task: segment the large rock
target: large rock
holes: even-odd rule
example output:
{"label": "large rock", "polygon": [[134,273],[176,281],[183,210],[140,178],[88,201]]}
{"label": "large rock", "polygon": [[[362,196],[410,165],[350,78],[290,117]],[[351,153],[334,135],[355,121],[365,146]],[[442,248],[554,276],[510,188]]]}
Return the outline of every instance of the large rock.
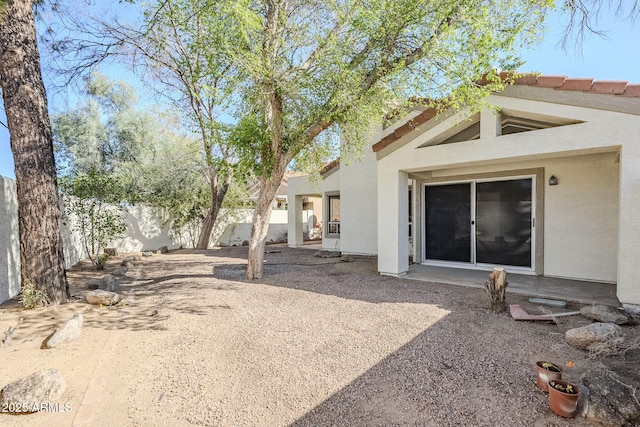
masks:
{"label": "large rock", "polygon": [[635,425],[631,423],[640,419],[640,405],[634,395],[634,388],[631,384],[627,384],[624,378],[609,370],[600,369],[600,370],[586,372],[582,377],[582,383],[588,387],[590,391],[588,407],[586,413],[586,417],[605,426],[614,426]]}
{"label": "large rock", "polygon": [[565,332],[565,337],[568,344],[579,349],[591,351],[601,351],[612,350],[622,343],[624,339],[622,333],[622,328],[618,325],[611,323],[593,323],[586,326],[569,330]]}
{"label": "large rock", "polygon": [[585,317],[599,322],[610,323],[621,325],[629,322],[629,317],[625,313],[614,307],[605,305],[593,305],[584,307],[580,310],[580,314]]}
{"label": "large rock", "polygon": [[50,403],[55,403],[60,400],[66,387],[66,383],[60,372],[55,369],[48,369],[39,371],[8,384],[0,391],[0,407],[14,413],[36,412],[43,404]]}
{"label": "large rock", "polygon": [[45,349],[58,347],[63,343],[72,341],[80,337],[82,329],[83,315],[78,313],[73,316],[61,329],[56,330],[53,334],[46,338],[42,344],[41,348]]}
{"label": "large rock", "polygon": [[168,246],[163,246],[155,251],[157,255],[158,254],[163,254],[168,253]]}
{"label": "large rock", "polygon": [[87,281],[86,285],[87,289],[94,290],[99,288],[102,282],[102,279],[100,278],[95,278]]}
{"label": "large rock", "polygon": [[122,265],[115,269],[115,270],[113,273],[114,276],[116,276],[120,277],[125,276],[128,270],[128,266],[126,265]]}
{"label": "large rock", "polygon": [[96,305],[114,305],[122,300],[122,296],[114,292],[110,292],[102,290],[96,290],[86,293],[85,297],[88,303]]}
{"label": "large rock", "polygon": [[116,277],[110,274],[106,274],[108,275],[104,275],[101,279],[101,282],[98,289],[111,292],[115,292],[119,291],[119,283]]}
{"label": "large rock", "polygon": [[322,250],[315,253],[314,252],[314,257],[329,258],[334,258],[341,257],[341,252],[339,251]]}

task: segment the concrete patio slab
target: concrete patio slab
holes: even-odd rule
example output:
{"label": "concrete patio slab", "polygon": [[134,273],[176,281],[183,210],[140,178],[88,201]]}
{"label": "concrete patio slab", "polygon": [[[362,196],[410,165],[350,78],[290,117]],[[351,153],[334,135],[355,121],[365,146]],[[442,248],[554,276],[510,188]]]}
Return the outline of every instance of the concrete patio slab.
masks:
{"label": "concrete patio slab", "polygon": [[[620,302],[616,296],[616,285],[612,284],[565,279],[549,277],[518,274],[510,273],[507,268],[508,282],[507,293],[514,293],[544,298],[550,298],[586,304],[594,303],[615,306],[619,306]],[[415,280],[482,288],[489,275],[489,271],[420,265],[416,264],[411,267],[405,278]]]}

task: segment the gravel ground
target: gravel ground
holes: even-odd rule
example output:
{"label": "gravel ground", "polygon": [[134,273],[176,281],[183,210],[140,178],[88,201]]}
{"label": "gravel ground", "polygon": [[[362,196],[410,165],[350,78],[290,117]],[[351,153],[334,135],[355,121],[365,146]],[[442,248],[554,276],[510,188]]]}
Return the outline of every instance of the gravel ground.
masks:
{"label": "gravel ground", "polygon": [[[85,266],[68,273],[77,301],[58,309],[46,308],[28,314],[10,304],[0,308],[0,332],[22,315],[26,320],[8,346],[0,349],[0,386],[44,366],[59,368],[69,384],[64,400],[74,403],[72,413],[41,413],[25,416],[0,415],[0,425],[23,426],[91,425],[98,426],[591,426],[585,418],[566,420],[548,410],[547,395],[536,389],[534,361],[546,359],[559,363],[574,362],[574,367],[564,369],[576,381],[582,372],[600,362],[565,344],[564,331],[589,323],[578,316],[562,318],[558,325],[514,321],[508,313],[495,314],[487,310],[488,296],[480,289],[396,279],[377,275],[374,257],[354,257],[354,262],[312,257],[315,250],[268,246],[264,280],[245,282],[246,248],[225,248],[206,251],[180,250],[147,258],[130,270],[121,288],[126,304],[113,308],[89,306],[80,301],[86,279],[100,275]],[[68,319],[73,312],[84,312],[85,326],[81,339],[63,348],[49,350],[45,357],[38,345],[49,332],[42,319],[49,317],[53,323]],[[519,303],[532,314],[541,309],[528,303],[526,297],[508,294],[507,303]],[[109,262],[106,272],[116,267],[121,257]],[[634,358],[633,365],[637,370],[638,351],[626,355]],[[638,326],[625,328],[625,333],[638,334]]]}

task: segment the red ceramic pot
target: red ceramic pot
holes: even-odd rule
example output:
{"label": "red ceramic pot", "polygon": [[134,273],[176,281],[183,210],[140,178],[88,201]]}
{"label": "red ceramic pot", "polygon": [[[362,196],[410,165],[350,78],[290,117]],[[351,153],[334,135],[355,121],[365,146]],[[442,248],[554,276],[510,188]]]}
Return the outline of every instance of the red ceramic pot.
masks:
{"label": "red ceramic pot", "polygon": [[542,391],[547,392],[548,390],[548,382],[551,380],[560,380],[562,377],[562,368],[559,366],[550,362],[542,361],[537,361],[536,364],[537,371],[536,382],[538,386]]}
{"label": "red ceramic pot", "polygon": [[551,410],[558,415],[568,418],[573,418],[577,411],[577,406],[580,393],[579,389],[577,386],[561,380],[551,380],[548,385],[549,397],[549,405]]}

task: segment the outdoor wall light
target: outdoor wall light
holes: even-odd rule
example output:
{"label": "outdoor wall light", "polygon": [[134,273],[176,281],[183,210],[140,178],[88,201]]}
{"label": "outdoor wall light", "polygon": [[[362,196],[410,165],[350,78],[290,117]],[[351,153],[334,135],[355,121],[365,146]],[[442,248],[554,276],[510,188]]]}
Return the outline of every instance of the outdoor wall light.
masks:
{"label": "outdoor wall light", "polygon": [[549,184],[550,186],[559,184],[558,183],[558,179],[553,175],[549,178]]}

